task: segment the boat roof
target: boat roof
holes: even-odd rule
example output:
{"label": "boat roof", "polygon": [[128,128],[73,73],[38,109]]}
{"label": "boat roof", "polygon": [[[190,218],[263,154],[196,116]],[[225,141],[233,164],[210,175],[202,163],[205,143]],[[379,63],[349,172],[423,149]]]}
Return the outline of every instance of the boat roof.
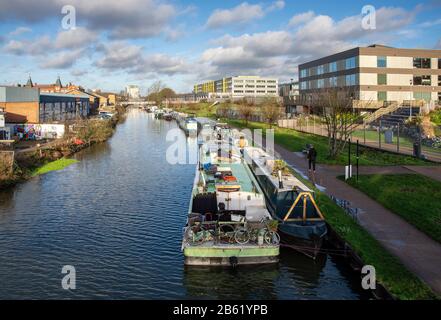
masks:
{"label": "boat roof", "polygon": [[246,153],[249,158],[248,160],[252,159],[258,166],[262,174],[264,174],[270,178],[270,180],[279,191],[290,191],[294,189],[297,189],[302,192],[308,192],[313,193],[313,191],[292,174],[283,175],[282,178],[283,184],[283,188],[279,188],[279,182],[278,177],[272,176],[272,169],[267,165],[273,161],[277,160],[272,156],[265,152],[263,149],[255,147],[246,147],[245,150]]}

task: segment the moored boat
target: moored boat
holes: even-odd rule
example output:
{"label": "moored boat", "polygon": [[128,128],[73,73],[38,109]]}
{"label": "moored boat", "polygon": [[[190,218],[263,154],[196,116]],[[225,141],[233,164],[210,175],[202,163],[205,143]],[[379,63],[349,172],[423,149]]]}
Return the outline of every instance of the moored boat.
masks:
{"label": "moored boat", "polygon": [[218,140],[217,135],[213,135],[210,141],[200,144],[199,157],[199,162],[194,183],[182,245],[186,265],[230,266],[256,264],[270,264],[278,262],[280,237],[277,232],[277,222],[271,218],[270,214],[266,207],[265,197],[249,167],[242,162],[240,154],[231,144],[231,150],[222,150],[221,146],[229,145],[229,140]]}
{"label": "moored boat", "polygon": [[287,168],[285,163],[280,160],[276,160],[262,149],[254,147],[246,147],[244,152],[246,161],[252,170],[263,191],[266,196],[268,208],[274,218],[279,221],[278,229],[282,238],[282,242],[288,245],[294,249],[312,258],[316,258],[320,251],[324,239],[327,233],[327,227],[324,217],[314,199],[314,192],[294,176]]}

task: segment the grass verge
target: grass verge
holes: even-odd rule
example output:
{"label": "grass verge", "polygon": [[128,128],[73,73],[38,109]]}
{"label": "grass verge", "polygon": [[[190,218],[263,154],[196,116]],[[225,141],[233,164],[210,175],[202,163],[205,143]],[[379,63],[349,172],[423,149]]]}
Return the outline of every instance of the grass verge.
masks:
{"label": "grass verge", "polygon": [[441,183],[437,181],[418,174],[401,174],[397,175],[360,175],[358,183],[355,178],[348,181],[351,186],[363,192],[373,199],[381,204],[388,209],[400,216],[433,239],[441,243]]}
{"label": "grass verge", "polygon": [[[377,281],[383,285],[395,298],[402,300],[427,300],[440,299],[428,286],[412,273],[393,255],[382,246],[371,234],[348,215],[324,193],[317,189],[312,183],[293,171],[293,173],[299,180],[303,182],[315,192],[315,197],[319,206],[324,214],[327,222],[336,233],[346,241],[361,258],[365,264],[374,266],[376,270]],[[276,129],[275,136],[275,143],[279,144],[284,139],[278,138],[278,134],[288,129]],[[242,121],[230,120],[229,123],[240,128],[246,127]],[[249,123],[248,129],[262,128],[263,124]],[[293,131],[294,136],[299,133]]]}
{"label": "grass verge", "polygon": [[50,162],[34,170],[31,175],[32,177],[45,174],[52,171],[57,171],[62,170],[67,167],[73,164],[78,162],[78,161],[74,159],[70,159],[62,158],[55,161],[51,162]]}
{"label": "grass verge", "polygon": [[[313,144],[317,151],[317,162],[322,164],[339,165],[347,165],[348,147],[335,159],[328,159],[328,139],[325,137],[301,132],[285,128],[273,127],[275,143],[292,152],[300,152],[305,148],[306,144]],[[401,155],[385,152],[363,147],[360,147],[360,153],[359,164],[365,166],[414,165],[429,165],[432,163],[409,156]],[[249,122],[247,127],[250,129],[267,129],[270,127],[267,124],[255,122]],[[226,120],[230,125],[240,128],[245,128],[245,123],[241,120]],[[355,144],[352,148],[354,160],[355,158]]]}

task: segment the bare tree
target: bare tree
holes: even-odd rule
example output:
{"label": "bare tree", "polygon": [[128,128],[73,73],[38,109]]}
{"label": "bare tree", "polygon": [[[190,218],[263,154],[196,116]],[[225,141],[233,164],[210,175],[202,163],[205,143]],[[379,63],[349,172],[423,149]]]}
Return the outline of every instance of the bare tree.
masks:
{"label": "bare tree", "polygon": [[222,118],[226,118],[228,115],[228,108],[226,104],[219,104],[216,110],[216,113],[218,117]]}
{"label": "bare tree", "polygon": [[328,143],[329,157],[334,160],[344,149],[347,142],[364,117],[353,107],[353,98],[354,94],[349,90],[343,90],[331,89],[329,90],[323,90],[315,92],[311,97],[311,105],[314,111],[320,118],[322,122],[326,126],[328,135]]}
{"label": "bare tree", "polygon": [[161,81],[159,80],[157,81],[156,81],[149,87],[148,92],[148,100],[153,101],[159,106],[162,102],[163,98],[161,94],[161,92],[165,87]]}
{"label": "bare tree", "polygon": [[248,126],[248,123],[252,116],[254,112],[254,105],[251,103],[245,98],[243,98],[243,99],[239,101],[239,105],[238,109],[239,113],[245,121],[246,126]]}
{"label": "bare tree", "polygon": [[264,121],[268,123],[271,129],[274,123],[280,118],[281,114],[281,106],[277,98],[266,97],[263,101],[261,107],[261,113]]}

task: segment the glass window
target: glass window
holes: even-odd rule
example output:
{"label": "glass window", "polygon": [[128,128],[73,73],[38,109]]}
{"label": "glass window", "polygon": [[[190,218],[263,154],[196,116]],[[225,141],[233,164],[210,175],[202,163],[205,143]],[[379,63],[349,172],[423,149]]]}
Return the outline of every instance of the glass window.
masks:
{"label": "glass window", "polygon": [[324,72],[324,67],[325,66],[321,65],[317,67],[317,73],[318,75],[322,75]]}
{"label": "glass window", "polygon": [[337,62],[333,62],[329,64],[329,71],[330,73],[335,72],[337,72]]}
{"label": "glass window", "polygon": [[413,58],[413,62],[414,68],[425,69],[430,69],[431,67],[431,59],[429,58]]}
{"label": "glass window", "polygon": [[377,84],[380,85],[387,85],[387,75],[385,74],[378,74],[377,77]]}
{"label": "glass window", "polygon": [[378,97],[378,101],[387,101],[387,92],[378,92],[377,99]]}
{"label": "glass window", "polygon": [[324,88],[324,79],[319,79],[318,82],[318,88]]}
{"label": "glass window", "polygon": [[356,67],[356,59],[357,58],[354,57],[346,59],[346,61],[345,65],[347,70],[350,69],[352,69]]}
{"label": "glass window", "polygon": [[431,76],[429,75],[424,75],[422,76],[414,76],[413,79],[413,85],[420,86],[418,85],[429,86],[431,85]]}
{"label": "glass window", "polygon": [[301,72],[301,76],[302,78],[306,77],[306,69],[302,69]]}
{"label": "glass window", "polygon": [[378,56],[377,59],[377,67],[380,68],[386,68],[387,66],[387,57],[383,56]]}
{"label": "glass window", "polygon": [[429,92],[414,92],[414,99],[417,100],[426,100],[424,101],[429,102],[431,99],[431,93]]}
{"label": "glass window", "polygon": [[438,61],[438,69],[441,69],[441,58],[439,58]]}
{"label": "glass window", "polygon": [[354,74],[350,75],[347,75],[345,78],[345,82],[346,86],[355,86],[357,84],[356,81],[356,75]]}
{"label": "glass window", "polygon": [[438,86],[441,86],[441,75],[439,75],[438,78]]}

